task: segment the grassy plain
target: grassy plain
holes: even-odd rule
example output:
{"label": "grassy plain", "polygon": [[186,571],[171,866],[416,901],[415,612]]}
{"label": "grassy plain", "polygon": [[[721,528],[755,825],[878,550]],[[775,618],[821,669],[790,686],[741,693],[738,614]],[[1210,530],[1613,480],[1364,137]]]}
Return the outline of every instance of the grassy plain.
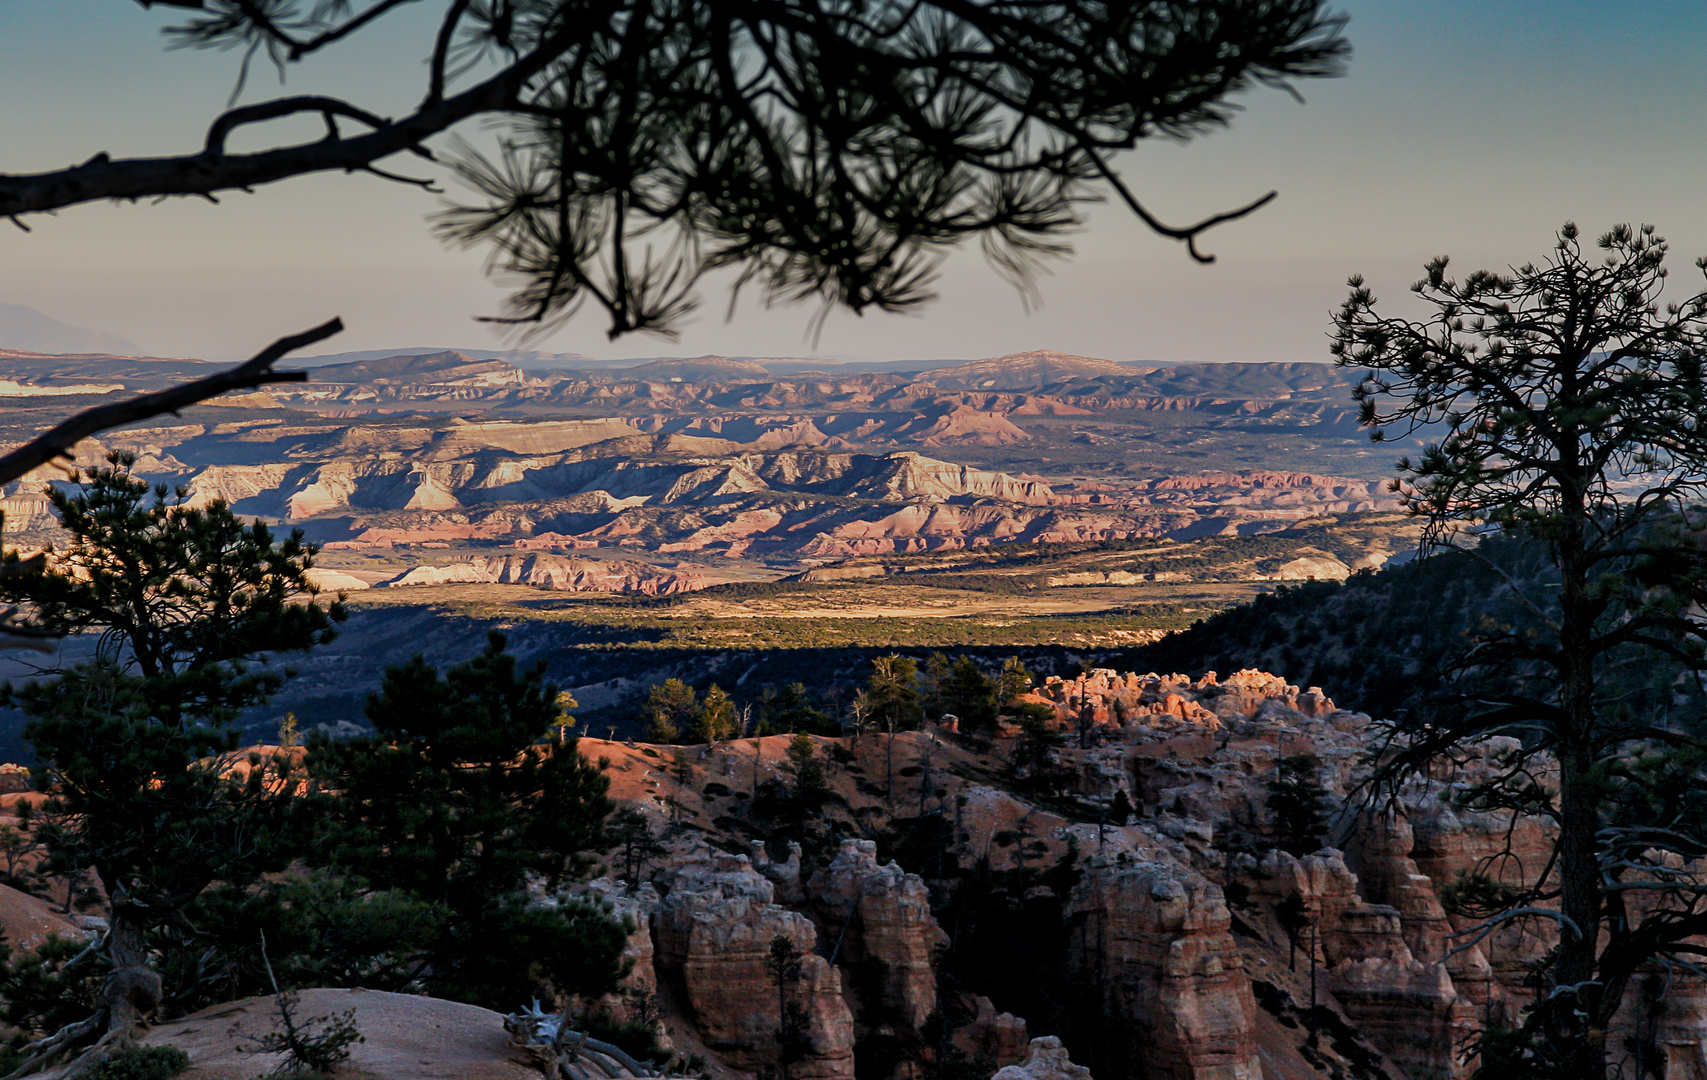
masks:
{"label": "grassy plain", "polygon": [[[1319,518],[1282,531],[1255,536],[1215,536],[1193,541],[1141,540],[1006,546],[852,559],[787,579],[760,565],[728,563],[710,569],[732,580],[702,591],[663,597],[554,592],[523,585],[461,584],[363,590],[349,597],[358,609],[426,608],[459,619],[508,624],[552,624],[560,639],[579,649],[688,649],[935,648],[1057,645],[1073,648],[1101,648],[1144,643],[1275,588],[1285,565],[1299,558],[1335,558],[1348,565],[1365,556],[1406,547],[1407,520],[1398,514]],[[332,565],[357,562],[342,551]]]}
{"label": "grassy plain", "polygon": [[653,598],[554,593],[518,585],[450,585],[371,590],[351,594],[350,603],[358,609],[425,606],[450,617],[502,624],[543,623],[568,632],[570,647],[584,649],[746,650],[832,648],[932,648],[1055,645],[1084,648],[1145,643],[1258,593],[1257,583],[1203,587],[1160,583],[1148,586],[1042,590],[1018,597],[878,579],[829,583],[782,583],[759,596],[740,596],[718,589],[676,597]]}

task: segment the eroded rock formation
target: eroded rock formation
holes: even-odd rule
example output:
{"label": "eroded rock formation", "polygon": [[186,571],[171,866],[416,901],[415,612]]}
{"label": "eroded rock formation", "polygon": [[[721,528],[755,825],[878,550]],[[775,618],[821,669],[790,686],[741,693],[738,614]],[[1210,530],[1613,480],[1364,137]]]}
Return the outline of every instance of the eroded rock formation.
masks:
{"label": "eroded rock formation", "polygon": [[[796,1076],[848,1076],[859,1039],[904,1047],[903,1060],[863,1058],[862,1075],[912,1077],[947,1046],[996,1067],[1020,1065],[1029,1033],[1058,1037],[1103,1080],[1272,1080],[1272,1076],[1408,1080],[1466,1080],[1474,1066],[1461,1052],[1475,1030],[1516,1023],[1535,992],[1529,975],[1554,942],[1551,921],[1521,920],[1478,939],[1473,918],[1450,913],[1444,899],[1467,872],[1522,886],[1548,865],[1550,836],[1545,822],[1463,810],[1453,793],[1496,773],[1511,745],[1494,739],[1376,808],[1349,797],[1366,774],[1370,718],[1338,709],[1325,693],[1256,670],[1198,677],[1093,671],[1081,678],[1048,681],[1030,699],[1054,706],[1058,728],[1089,735],[1050,748],[1056,796],[1078,799],[1077,815],[1055,813],[989,778],[990,752],[941,732],[897,736],[896,761],[930,761],[937,802],[961,868],[989,859],[993,872],[1070,867],[1024,895],[1047,895],[1058,915],[1066,998],[1042,1026],[1002,994],[964,985],[942,1001],[932,955],[947,939],[931,908],[969,877],[922,879],[878,858],[878,844],[850,837],[821,855],[754,845],[751,859],[703,852],[667,868],[650,922],[658,984],[679,999],[704,1045],[735,1069],[756,1070],[770,1063],[779,1014],[767,961],[769,942],[783,936],[805,957],[798,1001],[810,1019],[812,1055]],[[1707,990],[1684,975],[1667,983],[1639,976],[1614,1056],[1667,1063],[1666,1080],[1707,1076]],[[1269,798],[1282,761],[1305,759],[1329,811],[1314,851],[1278,823]],[[875,830],[896,810],[859,771],[885,761],[869,740],[847,745],[828,779],[849,814],[843,831]],[[726,743],[696,757],[709,780],[756,760],[753,747]],[[1124,821],[1088,810],[1127,805]],[[918,767],[920,807],[932,802]]]}
{"label": "eroded rock formation", "polygon": [[1072,1062],[1067,1051],[1057,1037],[1049,1036],[1030,1040],[1027,1059],[1021,1064],[1005,1067],[995,1074],[994,1080],[1092,1080],[1089,1070]]}
{"label": "eroded rock formation", "polygon": [[1067,913],[1076,935],[1068,959],[1078,977],[1099,988],[1104,1017],[1110,1027],[1130,1025],[1131,1048],[1148,1076],[1158,1080],[1263,1080],[1255,1040],[1256,1004],[1230,929],[1230,917],[1219,887],[1183,867],[1154,862],[1133,862],[1093,859],[1068,902]]}
{"label": "eroded rock formation", "polygon": [[[779,1046],[786,1007],[799,1008],[805,1049],[801,1060],[790,1063],[791,1075],[802,1080],[851,1080],[853,1073],[853,1019],[844,999],[840,973],[814,952],[818,939],[811,919],[775,904],[772,884],[753,869],[747,856],[714,856],[703,862],[678,868],[652,918],[656,963],[660,978],[670,981],[705,1045],[734,1067],[750,1071],[782,1065]],[[798,956],[799,970],[795,978],[779,977],[772,962],[773,944],[785,940]]]}
{"label": "eroded rock formation", "polygon": [[905,1026],[916,1032],[924,1026],[938,1004],[933,963],[935,949],[948,945],[948,938],[935,922],[924,882],[893,863],[879,866],[874,841],[850,839],[842,842],[838,855],[810,883],[808,894],[828,928],[838,926],[838,964],[873,963],[881,985],[881,1007],[894,1012]]}

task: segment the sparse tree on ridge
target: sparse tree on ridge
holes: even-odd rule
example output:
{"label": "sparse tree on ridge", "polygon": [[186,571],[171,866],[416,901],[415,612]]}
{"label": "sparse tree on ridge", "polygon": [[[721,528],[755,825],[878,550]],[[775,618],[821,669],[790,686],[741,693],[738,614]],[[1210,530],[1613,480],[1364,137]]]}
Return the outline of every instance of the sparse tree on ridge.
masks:
{"label": "sparse tree on ridge", "polygon": [[768,686],[760,700],[760,734],[806,734],[835,735],[840,733],[840,724],[812,704],[802,683],[795,681],[778,688]]}
{"label": "sparse tree on ridge", "polygon": [[957,716],[962,732],[986,732],[995,725],[997,714],[997,696],[1000,683],[985,676],[974,661],[968,656],[959,656],[948,668],[940,683],[940,695],[943,711]]}
{"label": "sparse tree on ridge", "polygon": [[863,692],[871,723],[883,730],[886,736],[886,797],[893,794],[893,766],[894,736],[898,731],[914,729],[922,719],[922,698],[918,685],[917,663],[912,658],[898,655],[874,657],[872,669]]}
{"label": "sparse tree on ridge", "polygon": [[693,736],[700,741],[710,744],[726,741],[734,736],[736,724],[736,706],[727,693],[714,683],[708,688],[701,701],[693,722]]}
{"label": "sparse tree on ridge", "polygon": [[649,741],[657,743],[672,743],[677,741],[700,708],[695,691],[679,678],[670,678],[650,689],[641,715],[646,725],[645,736]]}
{"label": "sparse tree on ridge", "polygon": [[[1699,501],[1707,483],[1707,292],[1663,304],[1666,245],[1649,227],[1612,229],[1587,251],[1575,226],[1565,225],[1545,263],[1451,279],[1446,258],[1433,260],[1413,290],[1431,313],[1418,320],[1378,315],[1375,297],[1359,278],[1337,316],[1336,362],[1366,374],[1356,394],[1376,438],[1439,432],[1418,459],[1401,461],[1402,497],[1425,520],[1427,544],[1465,548],[1505,581],[1498,616],[1483,622],[1414,711],[1394,728],[1387,779],[1426,769],[1464,743],[1492,735],[1516,735],[1522,744],[1503,758],[1501,776],[1462,795],[1470,808],[1538,815],[1556,827],[1555,870],[1524,889],[1487,879],[1458,883],[1492,927],[1523,918],[1556,921],[1560,943],[1541,974],[1542,992],[1517,1032],[1484,1034],[1481,1076],[1605,1080],[1613,1018],[1640,969],[1697,964],[1697,937],[1707,933],[1707,772],[1707,729],[1700,673],[1707,664],[1707,559]],[[1467,538],[1492,529],[1504,560]],[[1544,781],[1551,759],[1558,779]]]}
{"label": "sparse tree on ridge", "polygon": [[1004,711],[1014,704],[1017,699],[1031,690],[1034,680],[1031,673],[1023,664],[1017,656],[1009,656],[1003,663],[999,676],[998,707]]}

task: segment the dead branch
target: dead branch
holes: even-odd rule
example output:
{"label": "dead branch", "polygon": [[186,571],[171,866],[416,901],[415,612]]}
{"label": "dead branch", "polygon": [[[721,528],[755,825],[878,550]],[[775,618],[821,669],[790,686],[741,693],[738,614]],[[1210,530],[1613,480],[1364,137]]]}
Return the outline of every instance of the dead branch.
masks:
{"label": "dead branch", "polygon": [[[336,99],[296,97],[232,110],[214,121],[203,151],[188,156],[112,160],[106,153],[98,153],[84,163],[54,172],[0,177],[0,218],[43,212],[97,200],[197,195],[210,197],[217,191],[244,190],[267,183],[320,171],[355,171],[398,152],[421,150],[424,141],[473,116],[509,107],[525,85],[558,57],[573,38],[566,29],[550,36],[491,78],[459,94],[427,102],[410,115],[390,123]],[[223,140],[233,127],[301,112],[353,118],[374,129],[350,138],[333,138],[245,154],[224,154]]]}
{"label": "dead branch", "polygon": [[24,1047],[25,1059],[16,1070],[6,1075],[2,1080],[15,1080],[47,1068],[75,1047],[76,1042],[97,1030],[105,1018],[104,1010],[84,1019],[65,1026],[52,1034]]}
{"label": "dead branch", "polygon": [[323,325],[280,339],[240,366],[200,379],[116,403],[99,406],[72,416],[40,436],[0,458],[0,484],[13,481],[54,460],[72,458],[71,448],[78,442],[102,430],[173,412],[229,391],[271,383],[306,381],[307,372],[273,372],[272,365],[288,353],[329,338],[344,329],[340,319],[334,318]]}

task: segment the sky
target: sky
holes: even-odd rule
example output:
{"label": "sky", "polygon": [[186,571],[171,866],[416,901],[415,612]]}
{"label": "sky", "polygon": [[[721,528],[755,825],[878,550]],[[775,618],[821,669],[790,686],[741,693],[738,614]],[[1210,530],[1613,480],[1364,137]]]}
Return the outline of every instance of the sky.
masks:
{"label": "sky", "polygon": [[[1594,236],[1615,222],[1651,222],[1673,243],[1673,289],[1700,288],[1694,258],[1707,253],[1707,63],[1707,5],[1697,0],[1342,0],[1354,52],[1345,78],[1301,84],[1304,104],[1271,89],[1248,94],[1232,127],[1186,143],[1147,143],[1117,165],[1157,215],[1182,223],[1278,190],[1269,208],[1208,234],[1202,246],[1219,257],[1207,268],[1112,204],[1093,209],[1069,259],[1040,281],[1043,306],[1029,311],[970,246],[947,259],[934,304],[915,316],[832,314],[814,343],[811,307],[768,308],[747,297],[728,319],[725,283],[708,282],[701,311],[674,342],[636,335],[611,343],[596,310],[526,347],[602,357],[709,354],[897,360],[982,357],[1041,348],[1127,361],[1326,361],[1330,315],[1357,272],[1398,312],[1427,258],[1448,253],[1460,271],[1542,259],[1566,219]],[[473,318],[496,312],[504,292],[484,275],[481,253],[443,248],[424,224],[439,197],[371,177],[336,174],[302,178],[207,202],[79,206],[0,232],[0,303],[29,305],[60,321],[126,337],[150,354],[230,359],[337,314],[348,326],[324,351],[436,346],[491,350],[515,345]],[[193,152],[236,85],[236,54],[166,50],[158,30],[174,16],[124,0],[0,0],[0,174],[58,169],[105,150],[115,157]],[[369,35],[293,69],[283,88],[265,66],[252,71],[242,101],[306,92],[342,95],[382,114],[398,114],[418,97],[434,5],[420,5]]]}

